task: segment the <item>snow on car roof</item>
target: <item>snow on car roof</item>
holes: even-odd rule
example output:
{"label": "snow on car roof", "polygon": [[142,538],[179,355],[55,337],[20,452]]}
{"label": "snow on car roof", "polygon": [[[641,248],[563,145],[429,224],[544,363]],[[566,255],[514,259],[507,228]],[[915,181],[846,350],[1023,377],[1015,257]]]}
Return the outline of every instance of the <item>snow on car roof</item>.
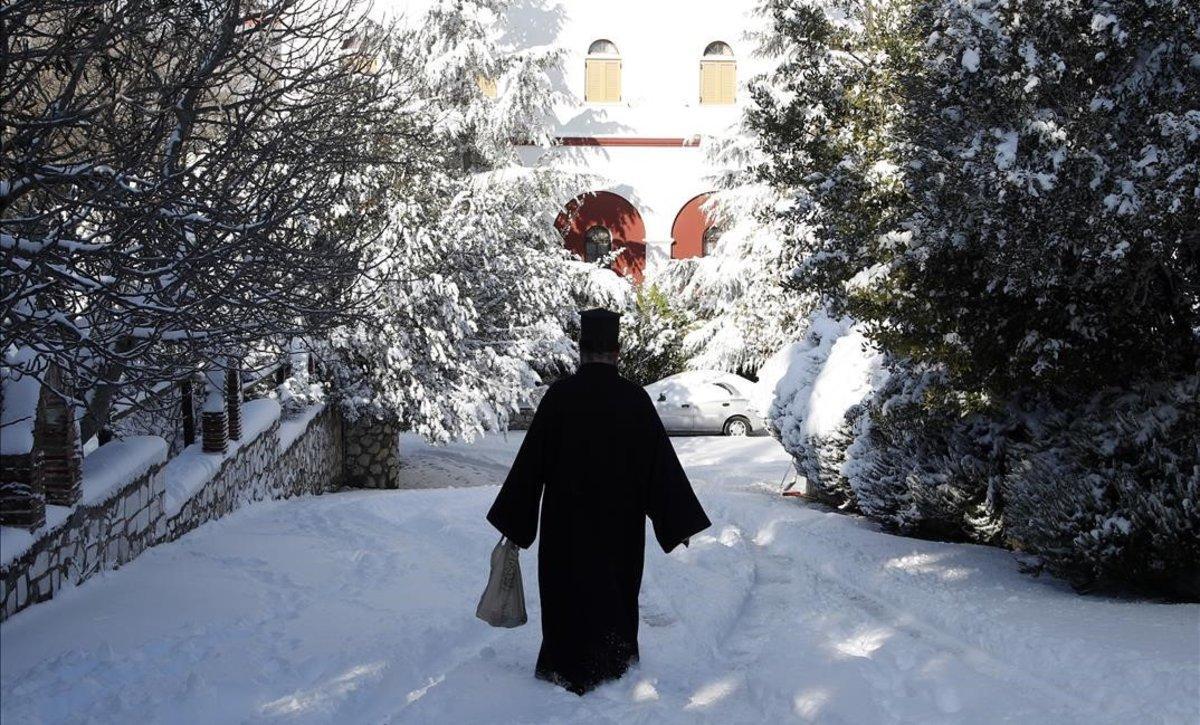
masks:
{"label": "snow on car roof", "polygon": [[753,388],[754,382],[735,374],[717,370],[699,370],[697,371],[686,371],[660,380],[644,387],[653,396],[666,395],[668,400],[694,400],[717,394],[717,386],[738,397],[745,397],[746,393]]}

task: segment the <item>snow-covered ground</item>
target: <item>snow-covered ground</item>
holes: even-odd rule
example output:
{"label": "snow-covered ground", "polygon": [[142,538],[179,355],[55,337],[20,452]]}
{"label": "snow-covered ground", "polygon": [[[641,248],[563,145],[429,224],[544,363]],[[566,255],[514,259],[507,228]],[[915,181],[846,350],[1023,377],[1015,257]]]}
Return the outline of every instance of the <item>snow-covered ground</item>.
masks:
{"label": "snow-covered ground", "polygon": [[899,723],[980,722],[1108,723],[1196,722],[1200,715],[1200,607],[1076,596],[1060,583],[1021,576],[1005,551],[888,537],[865,522],[774,496],[788,461],[772,439],[687,438],[674,441],[715,526],[669,557],[649,548],[642,606],[642,663],[624,678],[581,698],[533,679],[531,672],[539,640],[534,554],[522,555],[532,623],[516,630],[493,630],[472,616],[495,535],[482,520],[521,436],[434,449],[406,438],[407,478],[473,488],[346,493],[254,505],[144,555],[129,565],[13,617],[0,628],[0,720],[6,723],[76,722],[155,723],[291,721],[352,723],[761,722]]}

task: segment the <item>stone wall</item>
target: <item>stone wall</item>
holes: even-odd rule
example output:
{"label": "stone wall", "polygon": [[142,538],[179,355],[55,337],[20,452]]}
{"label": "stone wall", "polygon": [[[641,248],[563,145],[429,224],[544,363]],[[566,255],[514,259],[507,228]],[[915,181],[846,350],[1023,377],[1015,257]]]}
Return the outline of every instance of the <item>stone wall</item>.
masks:
{"label": "stone wall", "polygon": [[398,445],[399,428],[396,424],[365,419],[351,424],[347,422],[345,434],[346,456],[346,480],[348,485],[366,488],[399,488],[400,466]]}
{"label": "stone wall", "polygon": [[51,524],[39,532],[40,536],[21,556],[0,569],[0,621],[33,604],[49,599],[65,584],[77,585],[100,571],[114,569],[131,560],[156,542],[156,532],[163,518],[163,463],[158,463],[141,475],[118,489],[102,503],[76,505],[64,522]]}
{"label": "stone wall", "polygon": [[344,471],[342,418],[331,405],[312,415],[292,421],[274,420],[254,438],[229,453],[205,482],[173,513],[164,502],[167,463],[159,463],[98,501],[81,504],[71,509],[65,519],[53,520],[33,535],[35,540],[22,555],[0,567],[0,621],[32,604],[49,599],[66,583],[79,584],[100,571],[117,568],[142,553],[147,547],[175,539],[193,529],[253,501],[323,493],[341,485]]}
{"label": "stone wall", "polygon": [[291,442],[282,443],[285,449],[281,455],[277,480],[278,490],[271,498],[281,498],[304,494],[321,494],[344,483],[345,451],[343,440],[343,426],[340,414],[334,406],[328,406],[306,424],[305,430]]}
{"label": "stone wall", "polygon": [[160,541],[172,541],[206,522],[216,519],[246,504],[267,499],[281,499],[303,494],[321,494],[342,484],[344,466],[340,417],[334,407],[328,406],[305,423],[305,429],[281,452],[280,421],[276,420],[254,440],[242,446],[222,463],[216,474],[175,513],[167,515]]}
{"label": "stone wall", "polygon": [[45,517],[45,503],[43,493],[34,486],[33,475],[32,453],[0,455],[0,525],[15,526],[29,528],[44,525]]}

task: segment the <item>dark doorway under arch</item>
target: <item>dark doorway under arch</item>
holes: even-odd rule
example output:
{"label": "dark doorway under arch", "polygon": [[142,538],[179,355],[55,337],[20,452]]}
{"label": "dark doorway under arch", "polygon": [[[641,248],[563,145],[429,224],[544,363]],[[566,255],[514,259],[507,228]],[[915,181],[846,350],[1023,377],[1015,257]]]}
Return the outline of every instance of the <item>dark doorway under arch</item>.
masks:
{"label": "dark doorway under arch", "polygon": [[[622,250],[611,268],[619,274],[641,280],[645,264],[645,226],[640,214],[630,202],[619,195],[608,191],[597,191],[579,195],[566,204],[556,221],[556,225],[564,239],[564,246],[582,259],[589,260],[589,231],[593,256],[598,251],[603,237],[607,237],[613,250]],[[598,234],[597,228],[605,230],[607,235]]]}

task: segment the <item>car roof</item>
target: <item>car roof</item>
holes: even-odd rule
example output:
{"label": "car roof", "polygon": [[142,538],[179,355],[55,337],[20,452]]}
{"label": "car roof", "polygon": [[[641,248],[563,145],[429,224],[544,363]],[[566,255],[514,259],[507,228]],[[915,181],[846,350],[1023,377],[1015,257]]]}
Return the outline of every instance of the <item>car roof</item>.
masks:
{"label": "car roof", "polygon": [[728,394],[736,398],[746,398],[749,391],[753,389],[754,382],[735,374],[723,371],[707,370],[688,371],[667,377],[644,387],[653,395],[661,392],[684,393],[690,395],[703,394],[704,389],[713,390],[712,386],[721,388]]}
{"label": "car roof", "polygon": [[718,370],[696,370],[692,371],[686,371],[661,379],[645,387],[656,386],[668,382],[687,385],[724,382],[739,390],[751,387],[755,384],[748,379],[736,374]]}

